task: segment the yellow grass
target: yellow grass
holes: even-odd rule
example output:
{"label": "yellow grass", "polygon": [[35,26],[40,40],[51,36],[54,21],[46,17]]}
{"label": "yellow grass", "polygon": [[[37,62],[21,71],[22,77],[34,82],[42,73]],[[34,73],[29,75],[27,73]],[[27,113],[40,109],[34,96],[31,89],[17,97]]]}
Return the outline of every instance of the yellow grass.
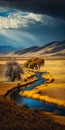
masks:
{"label": "yellow grass", "polygon": [[[20,92],[20,94],[21,96],[26,96],[27,97],[33,98],[38,100],[44,101],[50,103],[56,104],[60,106],[62,106],[65,107],[65,95],[63,95],[64,97],[63,99],[57,98],[58,96],[56,97],[56,94],[54,98],[52,95],[50,96],[50,92],[48,92],[48,90],[45,85],[40,85],[39,87],[37,87],[37,89],[29,90],[23,92]],[[44,92],[42,94],[39,94],[39,92]],[[52,85],[52,88],[54,85]],[[59,97],[60,97],[60,94],[59,94]],[[48,85],[47,87],[49,87]],[[61,88],[62,89],[62,88]],[[65,88],[64,89],[65,89]],[[47,91],[46,90],[47,90]],[[48,92],[48,93],[47,92]],[[62,98],[62,97],[61,98]]]}
{"label": "yellow grass", "polygon": [[[57,114],[53,115],[55,114],[49,112],[45,112],[46,115],[51,117],[54,121],[60,124],[65,125],[65,116],[55,115]],[[44,114],[43,110],[42,113],[43,114]]]}
{"label": "yellow grass", "polygon": [[[39,86],[38,86],[32,90],[23,92],[20,93],[21,96],[31,97],[31,98],[40,100],[55,104],[62,106],[64,106],[65,108],[65,60],[46,60],[45,63],[44,67],[41,67],[40,72],[44,72],[45,71],[49,72],[49,74],[42,75],[42,77],[47,79],[47,82],[46,83]],[[22,87],[27,85],[28,84],[29,84],[37,80],[37,78],[36,77],[32,78],[30,78],[32,74],[33,75],[35,74],[34,72],[30,72],[30,71],[26,69],[24,74],[22,76],[23,81],[24,79],[28,79],[27,80],[26,82],[21,81],[17,81],[12,83],[13,82],[7,82],[5,78],[3,77],[4,65],[6,63],[6,59],[5,61],[3,60],[4,61],[0,61],[0,96],[3,95],[5,95],[8,91],[13,89],[19,86],[16,85],[19,83],[23,86]],[[65,125],[65,117],[53,115],[50,116],[53,117],[53,121],[54,120],[60,124],[61,124]],[[25,62],[23,61],[19,60],[21,61],[17,61],[22,64]],[[54,81],[52,84],[51,82],[53,78],[54,80]]]}
{"label": "yellow grass", "polygon": [[41,68],[41,71],[45,71],[45,70],[51,74],[55,80],[55,83],[63,83],[64,85],[65,81],[65,60],[46,60],[45,62],[45,66]]}
{"label": "yellow grass", "polygon": [[[27,108],[29,107],[23,106],[17,106],[15,102],[11,100],[6,98],[0,97],[0,130],[43,130],[44,127],[44,130],[49,130],[47,129],[52,130],[50,129],[57,130],[65,130],[65,128],[64,124],[61,125],[53,120],[56,120],[51,118],[53,117],[49,114],[46,114],[46,112],[42,110],[32,109]],[[61,118],[63,119],[62,116]]]}
{"label": "yellow grass", "polygon": [[[7,81],[8,80],[4,77],[3,72],[4,74],[4,64],[1,63],[4,63],[0,61],[0,95],[4,95],[9,91],[17,87],[18,87],[18,82],[22,88],[23,87],[36,81],[37,79],[34,72],[32,72],[27,69],[23,68],[24,72],[25,73],[21,74],[21,79],[23,80],[20,81],[11,82]],[[24,61],[20,61],[21,63],[25,62],[25,59]],[[25,82],[24,80],[25,78],[26,80]],[[3,62],[6,63],[6,61]]]}
{"label": "yellow grass", "polygon": [[65,116],[60,116],[54,115],[56,116],[52,115],[51,116],[56,123],[57,121],[57,123],[65,125]]}
{"label": "yellow grass", "polygon": [[[47,79],[47,80],[46,84],[41,84],[43,85],[38,86],[32,90],[24,91],[25,92],[20,92],[20,95],[23,96],[24,96],[36,99],[43,101],[45,101],[49,103],[57,104],[57,105],[65,107],[65,60],[48,60],[45,62],[45,66],[40,69],[41,72],[46,71],[50,73],[43,75],[41,76],[46,79]],[[51,82],[54,77],[54,81],[52,84]]]}
{"label": "yellow grass", "polygon": [[[21,92],[20,94],[23,96],[25,96],[33,98],[44,101],[51,103],[57,104],[63,106],[65,106],[65,60],[46,60],[45,63],[44,67],[41,67],[40,72],[42,72],[46,71],[50,73],[46,74],[45,74],[41,76],[47,80],[47,82],[46,83],[39,86],[38,86],[32,90],[31,89],[28,94],[28,91],[26,91],[23,93]],[[4,80],[3,73],[4,69],[4,65],[2,64],[0,64],[0,95],[3,95],[8,91],[12,89],[17,86],[18,82],[19,83],[23,86],[27,84],[25,83],[29,84],[37,80],[37,79],[32,77],[32,79],[29,78],[33,75],[35,75],[34,71],[32,72],[29,70],[28,69],[24,69],[24,74],[22,76],[22,81],[17,81],[13,83],[11,82],[7,82],[5,78]],[[28,80],[26,82],[26,83],[24,82],[23,84],[24,79]],[[52,82],[51,84],[53,78],[54,80],[53,84]],[[21,64],[22,63],[24,62],[20,60]],[[39,92],[39,91],[42,93],[41,95]],[[25,60],[24,61],[25,63]]]}
{"label": "yellow grass", "polygon": [[29,79],[25,82],[23,81],[11,82],[3,82],[5,83],[1,82],[0,85],[0,95],[6,95],[8,91],[9,91],[17,87],[18,87],[18,82],[20,85],[20,87],[23,87],[28,85],[36,81],[37,79],[35,75],[34,77]]}

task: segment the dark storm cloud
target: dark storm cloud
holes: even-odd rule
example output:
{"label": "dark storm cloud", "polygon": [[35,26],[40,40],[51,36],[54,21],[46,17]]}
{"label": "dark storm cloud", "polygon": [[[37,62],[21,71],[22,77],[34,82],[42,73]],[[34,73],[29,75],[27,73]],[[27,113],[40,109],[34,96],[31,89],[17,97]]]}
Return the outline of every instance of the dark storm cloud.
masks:
{"label": "dark storm cloud", "polygon": [[19,9],[23,11],[30,11],[36,13],[45,14],[60,18],[65,19],[65,0],[0,0],[0,6],[5,6],[9,7],[7,6]]}

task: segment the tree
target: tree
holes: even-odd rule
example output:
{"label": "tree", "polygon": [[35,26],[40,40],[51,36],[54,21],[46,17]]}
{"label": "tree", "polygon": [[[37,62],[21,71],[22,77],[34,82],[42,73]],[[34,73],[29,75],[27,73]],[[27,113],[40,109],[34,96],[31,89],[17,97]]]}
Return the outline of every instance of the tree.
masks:
{"label": "tree", "polygon": [[23,73],[23,70],[21,66],[18,62],[14,61],[10,61],[6,63],[4,72],[4,76],[8,78],[10,81],[15,82],[13,81],[17,78],[19,81],[21,78],[21,73]]}
{"label": "tree", "polygon": [[32,69],[36,68],[34,69],[40,69],[41,66],[44,65],[44,59],[42,58],[32,58],[34,59],[29,59],[24,65],[24,66]]}

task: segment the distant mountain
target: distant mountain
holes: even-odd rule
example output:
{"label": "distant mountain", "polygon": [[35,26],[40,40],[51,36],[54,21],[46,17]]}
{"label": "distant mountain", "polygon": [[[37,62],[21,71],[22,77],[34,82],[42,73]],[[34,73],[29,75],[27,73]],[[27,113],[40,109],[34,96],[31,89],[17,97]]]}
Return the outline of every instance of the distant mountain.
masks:
{"label": "distant mountain", "polygon": [[59,57],[65,57],[65,41],[60,42],[56,41],[55,41],[53,42],[52,42],[40,47],[36,46],[35,46],[25,49],[17,51],[15,51],[12,53],[11,54],[16,56],[29,57],[40,57],[51,58],[56,57],[54,58]]}
{"label": "distant mountain", "polygon": [[60,42],[56,41],[57,42],[53,42],[46,45],[42,47],[41,47],[40,51],[41,50],[45,49],[45,52],[44,53],[48,54],[49,53],[53,53],[51,54],[56,53],[57,53],[65,49],[65,41]]}
{"label": "distant mountain", "polygon": [[8,53],[16,50],[17,49],[13,47],[8,45],[9,46],[4,46],[0,45],[0,53],[7,54]]}
{"label": "distant mountain", "polygon": [[50,56],[54,57],[55,56],[65,56],[65,41],[59,42],[58,41],[50,43],[45,46],[43,46],[40,50],[40,55],[46,55],[47,57]]}
{"label": "distant mountain", "polygon": [[21,55],[24,54],[33,52],[38,50],[40,48],[38,46],[35,46],[21,50],[15,52],[15,54]]}
{"label": "distant mountain", "polygon": [[21,57],[25,58],[29,57],[27,58],[34,57],[41,57],[49,59],[57,58],[61,59],[59,58],[63,58],[64,60],[65,56],[65,40],[60,42],[58,41],[56,41],[52,42],[40,47],[39,46],[35,46],[24,49],[19,48],[21,49],[17,48],[19,49],[14,48],[11,46],[0,46],[0,53],[2,57],[2,54],[6,53],[7,56],[12,56],[13,58],[13,56],[17,57]]}

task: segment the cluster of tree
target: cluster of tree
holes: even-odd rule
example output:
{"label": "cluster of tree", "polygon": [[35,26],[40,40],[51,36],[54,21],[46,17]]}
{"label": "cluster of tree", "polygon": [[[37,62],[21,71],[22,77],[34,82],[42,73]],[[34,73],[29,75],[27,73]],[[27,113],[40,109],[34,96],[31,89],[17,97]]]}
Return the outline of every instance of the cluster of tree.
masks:
{"label": "cluster of tree", "polygon": [[33,59],[29,59],[24,65],[26,67],[33,69],[40,69],[41,66],[44,65],[44,59],[42,58],[31,58]]}
{"label": "cluster of tree", "polygon": [[13,83],[16,78],[19,80],[21,79],[21,73],[23,73],[23,71],[22,67],[18,62],[14,61],[10,61],[6,63],[4,72],[4,76],[8,78],[10,82],[11,80]]}

